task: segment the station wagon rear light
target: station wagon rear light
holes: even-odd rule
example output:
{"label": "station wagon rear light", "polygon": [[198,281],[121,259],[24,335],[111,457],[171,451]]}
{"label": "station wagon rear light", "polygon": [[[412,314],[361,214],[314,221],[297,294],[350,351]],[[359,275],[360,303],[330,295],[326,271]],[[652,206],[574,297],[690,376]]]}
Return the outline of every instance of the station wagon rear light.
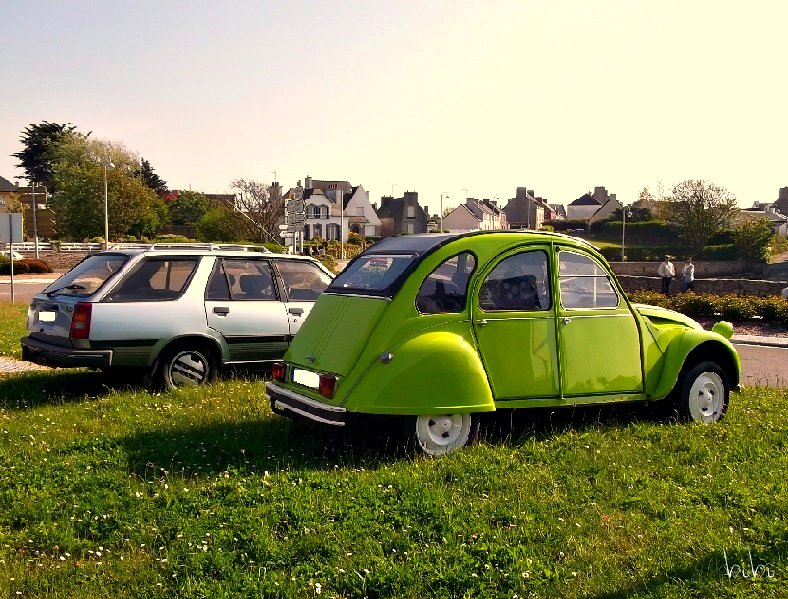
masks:
{"label": "station wagon rear light", "polygon": [[337,382],[336,376],[332,375],[320,375],[319,381],[319,385],[318,390],[321,395],[327,398],[332,398],[334,394],[335,390],[336,380]]}
{"label": "station wagon rear light", "polygon": [[73,339],[88,339],[90,334],[92,307],[92,303],[81,303],[76,304],[73,312],[70,330],[70,337]]}
{"label": "station wagon rear light", "polygon": [[281,382],[285,382],[287,369],[286,364],[282,362],[275,362],[272,366],[272,376],[274,380]]}

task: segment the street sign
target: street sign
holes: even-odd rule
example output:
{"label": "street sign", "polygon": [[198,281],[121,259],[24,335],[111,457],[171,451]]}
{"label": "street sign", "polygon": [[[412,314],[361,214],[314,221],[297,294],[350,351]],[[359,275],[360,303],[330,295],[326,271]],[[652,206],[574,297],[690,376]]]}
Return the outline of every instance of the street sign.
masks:
{"label": "street sign", "polygon": [[23,236],[23,227],[22,214],[18,213],[4,213],[0,215],[0,242],[9,243],[20,243],[24,241]]}
{"label": "street sign", "polygon": [[292,223],[301,224],[305,223],[306,217],[306,213],[296,213],[294,214],[290,214],[288,219],[288,223]]}
{"label": "street sign", "polygon": [[287,203],[287,214],[293,214],[303,212],[305,211],[305,203],[303,199],[299,200],[289,200]]}
{"label": "street sign", "polygon": [[297,232],[301,230],[301,225],[297,223],[292,223],[287,225],[287,230],[289,233],[293,233]]}

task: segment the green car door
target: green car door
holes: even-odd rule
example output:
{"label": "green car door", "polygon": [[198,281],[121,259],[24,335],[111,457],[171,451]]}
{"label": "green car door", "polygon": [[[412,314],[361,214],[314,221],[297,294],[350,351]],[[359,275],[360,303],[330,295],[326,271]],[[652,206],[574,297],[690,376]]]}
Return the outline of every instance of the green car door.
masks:
{"label": "green car door", "polygon": [[623,395],[643,393],[642,355],[640,333],[637,321],[627,304],[617,291],[606,270],[591,256],[576,250],[561,249],[557,250],[559,299],[557,314],[562,395],[567,398],[592,395]]}
{"label": "green car door", "polygon": [[525,399],[555,399],[559,397],[559,383],[556,344],[556,324],[551,291],[550,246],[527,246],[504,254],[496,259],[480,274],[478,287],[472,301],[473,327],[495,400],[501,401]]}

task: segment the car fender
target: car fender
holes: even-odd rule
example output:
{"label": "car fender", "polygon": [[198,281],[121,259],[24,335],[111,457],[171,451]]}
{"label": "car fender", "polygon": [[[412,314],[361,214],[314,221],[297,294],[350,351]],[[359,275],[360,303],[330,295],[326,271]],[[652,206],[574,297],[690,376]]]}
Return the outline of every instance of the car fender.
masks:
{"label": "car fender", "polygon": [[160,340],[156,345],[149,361],[149,366],[154,370],[158,366],[158,362],[161,355],[165,350],[173,345],[184,343],[202,343],[214,349],[218,357],[217,361],[221,367],[229,358],[229,351],[226,344],[223,341],[221,335],[211,329],[209,332],[214,334],[186,334],[173,338]]}
{"label": "car fender", "polygon": [[711,360],[717,362],[727,374],[731,388],[738,389],[740,381],[740,360],[736,351],[729,341],[717,333],[695,329],[691,329],[672,339],[665,353],[665,361],[660,379],[656,387],[650,394],[651,399],[661,399],[667,396],[675,386],[678,381],[680,373],[689,359],[695,362],[703,360]]}
{"label": "car fender", "polygon": [[475,347],[463,336],[453,332],[433,331],[416,334],[377,357],[343,401],[343,406],[350,412],[377,414],[410,415],[494,411],[495,407],[486,372]]}

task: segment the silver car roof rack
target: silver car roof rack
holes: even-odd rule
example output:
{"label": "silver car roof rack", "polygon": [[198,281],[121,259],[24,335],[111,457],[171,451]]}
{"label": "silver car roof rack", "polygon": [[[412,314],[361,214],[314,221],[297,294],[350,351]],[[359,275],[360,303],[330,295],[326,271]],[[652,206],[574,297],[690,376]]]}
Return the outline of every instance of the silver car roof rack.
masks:
{"label": "silver car roof rack", "polygon": [[196,242],[192,243],[177,243],[166,242],[162,243],[145,244],[141,243],[121,243],[113,244],[109,249],[115,250],[120,249],[137,249],[145,251],[166,250],[192,250],[215,251],[242,251],[264,253],[271,253],[268,249],[263,246],[236,244],[225,244],[203,243]]}

